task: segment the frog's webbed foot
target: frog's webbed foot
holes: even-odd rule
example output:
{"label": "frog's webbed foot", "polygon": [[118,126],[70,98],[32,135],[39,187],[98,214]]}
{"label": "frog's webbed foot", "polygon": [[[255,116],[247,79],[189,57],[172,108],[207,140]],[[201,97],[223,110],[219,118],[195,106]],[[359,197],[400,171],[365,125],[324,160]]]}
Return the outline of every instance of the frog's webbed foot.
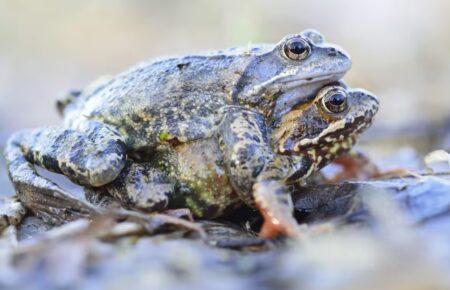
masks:
{"label": "frog's webbed foot", "polygon": [[147,212],[161,211],[167,208],[170,197],[174,191],[174,185],[171,183],[163,172],[146,163],[140,163],[129,160],[119,176],[112,182],[103,187],[99,188],[100,191],[104,191],[127,207],[141,210]]}

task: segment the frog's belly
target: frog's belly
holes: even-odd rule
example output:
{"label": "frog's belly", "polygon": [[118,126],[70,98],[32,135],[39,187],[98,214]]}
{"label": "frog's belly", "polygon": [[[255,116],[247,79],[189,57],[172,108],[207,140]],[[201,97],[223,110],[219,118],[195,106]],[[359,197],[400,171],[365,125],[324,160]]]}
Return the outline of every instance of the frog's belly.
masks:
{"label": "frog's belly", "polygon": [[174,148],[171,155],[169,175],[172,179],[176,180],[179,187],[172,202],[171,207],[177,208],[186,207],[190,209],[195,216],[203,218],[214,218],[225,214],[229,212],[241,203],[231,184],[226,172],[220,148],[215,138],[210,138],[201,140],[190,142],[179,145]]}

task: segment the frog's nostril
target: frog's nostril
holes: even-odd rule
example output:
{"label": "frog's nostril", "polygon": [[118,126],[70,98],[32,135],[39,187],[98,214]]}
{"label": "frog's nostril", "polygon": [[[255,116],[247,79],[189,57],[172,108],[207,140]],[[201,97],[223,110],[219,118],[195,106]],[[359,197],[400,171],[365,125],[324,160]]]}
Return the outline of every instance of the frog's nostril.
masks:
{"label": "frog's nostril", "polygon": [[373,105],[378,107],[380,103],[377,97],[373,95],[368,95],[368,96],[372,101],[372,102],[375,104]]}
{"label": "frog's nostril", "polygon": [[336,56],[337,54],[337,52],[335,48],[328,48],[327,52],[329,56]]}

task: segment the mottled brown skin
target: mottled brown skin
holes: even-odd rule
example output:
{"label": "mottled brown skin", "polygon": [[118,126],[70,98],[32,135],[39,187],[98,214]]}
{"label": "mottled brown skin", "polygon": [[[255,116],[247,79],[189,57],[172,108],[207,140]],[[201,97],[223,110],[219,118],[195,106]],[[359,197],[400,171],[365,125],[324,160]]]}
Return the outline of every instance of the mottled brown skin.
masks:
{"label": "mottled brown skin", "polygon": [[[350,67],[351,62],[348,56],[339,48],[325,42],[319,33],[309,30],[297,35],[289,35],[276,45],[258,45],[229,49],[208,54],[169,58],[142,63],[117,76],[103,79],[81,91],[72,91],[65,100],[58,103],[58,108],[64,116],[65,124],[59,127],[43,128],[16,133],[9,141],[5,152],[10,176],[19,197],[27,206],[41,216],[58,218],[68,213],[55,210],[48,206],[56,195],[68,194],[55,184],[37,174],[34,164],[65,175],[75,182],[111,194],[130,207],[148,211],[159,210],[172,205],[189,207],[198,217],[215,217],[221,215],[240,201],[257,206],[269,216],[278,211],[272,223],[280,222],[283,228],[293,227],[294,221],[285,214],[291,210],[288,198],[277,193],[283,192],[286,179],[292,182],[309,174],[314,169],[324,165],[321,159],[314,166],[311,158],[288,148],[279,151],[282,143],[272,134],[293,120],[282,120],[297,104],[306,105],[314,102],[317,91],[325,85],[339,80]],[[276,211],[271,208],[287,206],[287,210]],[[280,186],[269,186],[274,181]],[[323,121],[318,128],[324,130]],[[313,120],[302,120],[303,124]],[[293,135],[291,139],[300,139]]]}
{"label": "mottled brown skin", "polygon": [[[378,107],[378,102],[374,96],[364,90],[348,90],[340,86],[329,86],[322,89],[315,99],[298,105],[280,119],[272,121],[273,126],[268,126],[263,122],[264,117],[254,112],[244,112],[238,108],[228,108],[229,120],[224,117],[218,125],[218,135],[214,137],[178,144],[166,144],[159,147],[148,162],[141,163],[131,162],[114,182],[100,189],[103,193],[107,192],[128,206],[148,210],[148,202],[139,202],[142,192],[146,192],[148,198],[148,190],[135,190],[148,186],[155,186],[154,179],[144,177],[154,176],[155,168],[161,169],[160,174],[165,177],[158,182],[158,186],[169,190],[158,190],[165,193],[160,199],[159,209],[187,207],[198,217],[207,218],[214,218],[225,214],[243,202],[259,209],[266,221],[261,231],[263,237],[273,237],[280,234],[292,236],[296,234],[297,225],[292,216],[292,206],[288,185],[304,179],[336,158],[349,151],[359,135],[370,125]],[[347,108],[339,113],[328,112],[324,107],[322,100],[334,92],[344,92],[347,97]],[[130,196],[135,197],[130,201]]]}

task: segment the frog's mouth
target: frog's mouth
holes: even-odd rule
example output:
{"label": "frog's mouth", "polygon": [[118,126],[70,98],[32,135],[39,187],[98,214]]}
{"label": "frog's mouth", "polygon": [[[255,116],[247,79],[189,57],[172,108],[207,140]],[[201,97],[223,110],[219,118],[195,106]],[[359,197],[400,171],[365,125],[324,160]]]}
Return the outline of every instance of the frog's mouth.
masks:
{"label": "frog's mouth", "polygon": [[358,136],[368,128],[372,123],[374,113],[369,112],[366,116],[358,116],[351,122],[345,122],[337,123],[323,131],[320,135],[312,139],[303,139],[295,145],[294,150],[297,154],[305,156],[314,164],[314,170],[318,170],[328,164],[337,157],[340,156],[351,149],[356,142]]}
{"label": "frog's mouth", "polygon": [[[301,87],[315,84],[324,82],[325,81],[330,82],[334,82],[340,80],[344,76],[348,69],[343,69],[330,73],[325,73],[313,75],[304,76],[300,75],[295,75],[287,76],[283,77],[280,81],[282,85],[281,86],[281,91],[287,91],[297,89]],[[300,96],[303,97],[305,96]]]}

